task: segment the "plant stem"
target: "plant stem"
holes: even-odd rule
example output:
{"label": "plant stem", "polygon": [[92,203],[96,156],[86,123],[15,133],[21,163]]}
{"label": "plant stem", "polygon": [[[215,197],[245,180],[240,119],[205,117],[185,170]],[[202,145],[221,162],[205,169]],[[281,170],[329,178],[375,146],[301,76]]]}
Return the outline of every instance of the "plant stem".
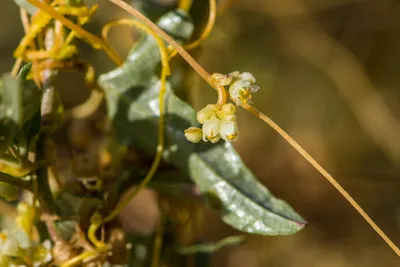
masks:
{"label": "plant stem", "polygon": [[20,179],[22,178],[14,177],[12,176],[4,173],[0,173],[0,182],[9,183],[7,184],[13,185],[17,187],[25,190],[32,191],[32,185],[31,181],[27,181]]}
{"label": "plant stem", "polygon": [[123,61],[119,56],[103,39],[96,36],[85,30],[60,14],[47,4],[36,0],[28,0],[28,2],[45,12],[51,16],[55,19],[59,21],[65,26],[70,29],[74,31],[88,41],[93,45],[97,46],[97,48],[102,48],[117,65],[121,65]]}
{"label": "plant stem", "polygon": [[[48,167],[44,167],[37,170],[38,194],[42,204],[44,205],[43,210],[50,214],[56,213],[56,205],[52,193],[50,189],[48,178]],[[46,151],[47,149],[47,138],[48,138],[47,134],[41,134],[41,135],[37,144],[37,149],[36,156],[37,160],[46,159],[47,155]]]}
{"label": "plant stem", "polygon": [[255,108],[245,103],[244,102],[241,106],[245,109],[253,114],[265,122],[279,134],[287,142],[299,153],[324,177],[332,184],[335,188],[351,205],[377,233],[389,246],[400,258],[400,250],[370,217],[361,207],[341,185],[333,178],[331,174],[322,167],[309,153],[296,142],[293,138],[280,127],[271,119],[267,116]]}
{"label": "plant stem", "polygon": [[[267,116],[259,111],[255,108],[245,103],[244,102],[241,106],[265,122],[271,127],[280,135],[299,153],[324,177],[328,180],[353,207],[389,246],[400,258],[400,250],[369,216],[360,206],[334,178],[307,152],[288,134]],[[122,8],[143,22],[165,39],[196,71],[201,77],[217,90],[219,95],[218,100],[218,104],[225,103],[226,101],[226,93],[224,88],[220,86],[216,87],[210,78],[210,74],[203,68],[176,42],[155,24],[138,11],[121,0],[108,0]]]}
{"label": "plant stem", "polygon": [[177,51],[207,83],[212,87],[217,90],[218,94],[218,99],[217,104],[222,105],[226,103],[227,97],[225,88],[221,86],[214,83],[211,79],[210,75],[202,68],[200,64],[189,55],[187,51],[174,40],[154,23],[141,13],[126,3],[120,0],[108,0],[111,2],[125,10],[129,13],[135,17],[140,20],[155,32],[159,35]]}

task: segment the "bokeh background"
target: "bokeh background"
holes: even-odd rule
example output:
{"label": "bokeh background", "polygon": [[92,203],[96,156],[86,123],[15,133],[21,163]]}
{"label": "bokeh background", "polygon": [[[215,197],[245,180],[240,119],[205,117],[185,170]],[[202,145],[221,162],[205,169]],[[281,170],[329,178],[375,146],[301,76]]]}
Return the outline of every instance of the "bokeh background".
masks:
{"label": "bokeh background", "polygon": [[[338,180],[396,244],[400,245],[400,74],[400,0],[234,0],[224,2],[214,30],[197,54],[200,63],[210,72],[228,73],[235,70],[248,71],[254,74],[261,89],[254,97],[254,104],[288,132]],[[245,162],[259,178],[275,195],[291,204],[310,224],[295,236],[275,237],[249,236],[246,245],[224,249],[213,256],[212,266],[241,267],[302,267],[399,266],[400,260],[337,191],[295,151],[267,125],[244,111],[239,111],[240,138],[235,146]],[[11,70],[13,63],[12,53],[23,33],[16,5],[11,1],[0,1],[0,73]],[[197,109],[215,101],[216,94],[193,72],[190,76],[190,100]],[[90,5],[98,1],[101,7],[88,28],[94,32],[99,32],[99,26],[108,20],[127,15],[104,0],[100,1],[89,0]],[[203,240],[216,240],[235,232],[211,214],[201,234]],[[84,56],[93,62],[100,73],[113,67],[104,54],[83,45]],[[127,52],[134,39],[127,29],[121,29],[114,37],[116,47],[123,53]],[[70,104],[84,100],[88,92],[78,91],[79,98],[71,97]],[[150,217],[157,213],[152,207],[142,207]],[[75,86],[70,83],[68,94],[74,95]]]}

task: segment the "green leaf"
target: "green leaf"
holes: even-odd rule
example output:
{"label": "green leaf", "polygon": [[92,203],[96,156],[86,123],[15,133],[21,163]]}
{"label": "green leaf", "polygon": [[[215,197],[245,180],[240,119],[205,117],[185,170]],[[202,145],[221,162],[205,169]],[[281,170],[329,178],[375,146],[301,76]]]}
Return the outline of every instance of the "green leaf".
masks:
{"label": "green leaf", "polygon": [[[284,235],[293,234],[302,229],[306,223],[290,206],[283,201],[276,198],[257,180],[244,164],[230,143],[219,142],[218,144],[204,143],[193,144],[187,141],[184,135],[184,129],[192,125],[196,125],[195,112],[192,107],[175,96],[168,85],[165,99],[166,105],[165,133],[166,143],[164,155],[164,159],[173,164],[190,177],[199,187],[200,191],[207,195],[210,200],[213,195],[213,199],[219,201],[220,213],[223,220],[233,227],[244,232],[268,235]],[[134,145],[153,154],[157,146],[158,106],[159,83],[154,80],[150,88],[140,91],[136,88],[129,90],[123,95],[118,96],[122,100],[114,102],[117,112],[113,119],[115,134],[124,145]],[[131,104],[125,100],[135,93],[138,98],[131,98]],[[106,92],[108,87],[103,83]],[[114,95],[114,100],[119,98]]]}
{"label": "green leaf", "polygon": [[[193,144],[187,141],[184,135],[184,130],[190,126],[196,125],[196,113],[191,106],[177,97],[168,84],[165,99],[165,150],[163,154],[164,160],[175,165],[184,174],[190,177],[198,186],[200,190],[207,198],[209,205],[218,209],[223,221],[235,228],[244,232],[268,235],[286,235],[293,234],[302,229],[306,223],[290,206],[283,201],[276,198],[259,182],[243,163],[231,144],[222,142],[217,144],[203,143]],[[112,122],[115,135],[122,146],[135,146],[149,153],[155,153],[157,142],[159,115],[159,91],[160,83],[155,68],[160,62],[157,46],[152,38],[146,36],[143,41],[132,49],[126,62],[120,67],[99,77],[99,84],[105,90],[108,107],[108,114]],[[168,18],[173,15],[167,14],[157,23],[165,27],[171,26],[171,29],[179,29],[179,25],[168,25],[175,21]],[[168,20],[163,21],[166,16]]]}
{"label": "green leaf", "polygon": [[101,199],[86,195],[75,195],[66,191],[62,191],[58,196],[56,200],[57,208],[57,212],[62,218],[66,218],[71,219],[78,221],[83,224],[89,224],[90,218],[91,217],[87,215],[93,214],[101,206],[105,204]]}
{"label": "green leaf", "polygon": [[23,99],[22,92],[19,81],[15,78],[8,74],[2,76],[0,83],[0,154],[4,152],[9,146],[12,142],[19,127],[23,125]]}
{"label": "green leaf", "polygon": [[19,80],[9,74],[2,75],[1,86],[1,93],[0,114],[0,118],[4,120],[10,120],[18,126],[22,126],[23,122],[23,91]]}
{"label": "green leaf", "polygon": [[19,190],[18,187],[15,186],[7,183],[1,182],[0,183],[0,197],[1,197],[8,201],[13,201],[17,199],[19,194]]}
{"label": "green leaf", "polygon": [[39,111],[41,98],[41,92],[32,81],[27,81],[26,79],[31,67],[31,64],[26,64],[21,70],[17,78],[16,78],[9,74],[4,74],[0,82],[0,154],[6,150],[15,139],[15,144],[19,147],[22,154],[27,155],[27,147],[30,141],[38,132],[40,128],[40,120],[33,116]]}
{"label": "green leaf", "polygon": [[67,241],[71,239],[76,232],[77,227],[78,225],[76,221],[68,220],[62,220],[60,221],[56,221],[54,222],[54,226],[58,236],[62,239]]}

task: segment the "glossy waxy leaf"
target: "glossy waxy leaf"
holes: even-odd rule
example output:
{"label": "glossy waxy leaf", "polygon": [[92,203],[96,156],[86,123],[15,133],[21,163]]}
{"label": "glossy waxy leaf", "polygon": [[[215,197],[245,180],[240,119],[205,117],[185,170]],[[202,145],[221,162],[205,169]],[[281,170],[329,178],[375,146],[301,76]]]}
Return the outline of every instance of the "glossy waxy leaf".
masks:
{"label": "glossy waxy leaf", "polygon": [[[233,227],[244,232],[268,235],[286,235],[295,233],[304,227],[306,223],[289,205],[273,196],[256,178],[243,163],[231,144],[222,142],[215,144],[201,142],[196,144],[189,143],[184,136],[184,130],[190,126],[196,125],[196,112],[189,104],[179,99],[168,85],[165,97],[165,141],[164,160],[173,164],[198,185],[200,191],[205,195],[209,205],[219,210],[220,215],[224,221]],[[159,119],[159,91],[160,85],[155,68],[160,62],[157,46],[151,37],[147,37],[131,50],[127,60],[121,67],[100,76],[99,83],[105,91],[108,107],[108,114],[112,122],[115,135],[120,144],[124,146],[135,146],[152,154],[156,151]],[[168,14],[161,18],[158,24],[164,27],[172,25],[164,21],[184,22],[180,14],[174,21],[170,17],[175,15]],[[180,25],[174,25],[173,29],[179,29]]]}
{"label": "glossy waxy leaf", "polygon": [[39,110],[40,104],[41,94],[39,90],[32,81],[27,81],[26,78],[31,66],[30,64],[26,64],[21,70],[17,78],[16,78],[9,74],[4,74],[0,82],[0,153],[2,152],[15,140],[20,150],[26,152],[29,141],[38,131],[38,122],[35,116]]}
{"label": "glossy waxy leaf", "polygon": [[[245,232],[269,235],[277,235],[292,234],[305,227],[305,222],[289,205],[273,196],[254,176],[244,164],[230,143],[220,142],[216,144],[206,143],[191,144],[184,136],[184,129],[191,125],[196,125],[195,112],[191,106],[175,96],[169,87],[165,98],[166,106],[165,134],[166,146],[164,154],[164,159],[174,164],[191,178],[199,187],[200,191],[211,199],[214,207],[218,206],[222,219],[234,228]],[[137,97],[130,103],[126,101],[115,102],[117,110],[114,120],[122,123],[114,124],[116,134],[125,145],[134,145],[151,153],[155,151],[157,143],[157,132],[159,119],[158,100],[159,83],[154,81],[150,87],[139,92],[135,87]],[[126,94],[119,97],[127,97],[130,95]]]}

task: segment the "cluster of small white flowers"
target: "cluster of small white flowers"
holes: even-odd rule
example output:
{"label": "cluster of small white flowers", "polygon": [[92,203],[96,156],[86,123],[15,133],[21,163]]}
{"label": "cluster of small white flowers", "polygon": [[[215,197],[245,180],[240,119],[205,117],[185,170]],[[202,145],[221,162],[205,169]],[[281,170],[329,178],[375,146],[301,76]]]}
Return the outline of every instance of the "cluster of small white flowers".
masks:
{"label": "cluster of small white flowers", "polygon": [[230,103],[223,105],[220,110],[214,105],[210,104],[208,105],[197,113],[197,121],[203,125],[202,129],[195,127],[191,127],[185,130],[185,137],[191,142],[196,143],[202,140],[206,142],[209,141],[213,143],[218,142],[221,138],[228,142],[232,141],[236,141],[239,135],[236,120],[236,107]]}
{"label": "cluster of small white flowers", "polygon": [[247,103],[251,101],[252,96],[251,94],[256,92],[261,88],[253,83],[257,81],[251,73],[247,72],[240,73],[239,71],[237,71],[224,75],[225,74],[216,73],[212,74],[211,79],[217,83],[222,86],[229,86],[229,91],[230,95],[234,100],[237,106],[243,103]]}
{"label": "cluster of small white flowers", "polygon": [[[222,139],[228,142],[237,140],[239,134],[236,121],[236,107],[232,104],[229,103],[222,106],[209,104],[197,113],[197,121],[203,125],[201,129],[196,127],[190,127],[185,130],[185,136],[191,143],[197,143],[201,140],[215,143]],[[229,94],[236,104],[237,106],[243,103],[247,103],[251,101],[252,96],[251,94],[256,92],[259,90],[259,86],[255,85],[256,80],[252,74],[248,72],[239,73],[239,70],[225,75],[218,73],[211,74],[211,80],[221,86],[229,86]]]}
{"label": "cluster of small white flowers", "polygon": [[51,244],[50,240],[46,240],[42,243],[33,242],[29,244],[25,244],[24,240],[29,237],[29,233],[32,229],[33,225],[34,215],[33,207],[24,202],[20,202],[17,209],[18,213],[16,221],[17,226],[13,231],[4,230],[0,232],[0,266],[26,266],[24,265],[20,265],[21,259],[25,259],[31,252],[32,264],[33,267],[38,267],[48,263],[52,260],[51,249]]}

